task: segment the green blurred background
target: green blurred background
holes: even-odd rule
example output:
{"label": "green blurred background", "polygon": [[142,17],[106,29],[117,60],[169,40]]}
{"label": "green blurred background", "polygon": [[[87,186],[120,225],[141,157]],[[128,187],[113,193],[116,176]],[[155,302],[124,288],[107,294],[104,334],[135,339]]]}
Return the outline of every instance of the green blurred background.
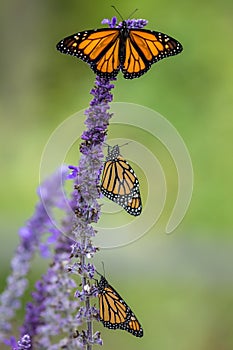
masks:
{"label": "green blurred background", "polygon": [[[1,226],[0,271],[1,290],[5,283],[5,278],[10,271],[10,259],[18,242],[17,230],[32,213],[37,198],[35,192],[39,179],[39,166],[42,150],[52,132],[64,119],[87,106],[90,100],[89,90],[93,87],[94,76],[88,65],[71,57],[62,55],[55,50],[56,43],[64,37],[77,31],[100,27],[102,18],[110,18],[115,14],[110,5],[114,4],[125,16],[138,7],[137,17],[149,19],[148,28],[162,31],[178,39],[185,46],[182,55],[160,62],[142,77],[131,81],[124,80],[120,73],[114,92],[114,101],[123,101],[141,104],[156,110],[163,115],[177,128],[188,148],[193,162],[195,181],[192,201],[188,213],[179,227],[172,235],[168,236],[153,228],[145,237],[133,244],[120,249],[101,251],[96,261],[104,260],[108,278],[133,309],[143,325],[145,337],[138,339],[125,332],[106,330],[100,325],[104,340],[103,349],[123,349],[197,350],[229,350],[233,348],[233,290],[232,267],[233,263],[232,208],[233,189],[232,182],[233,163],[231,154],[233,129],[232,114],[233,89],[232,44],[233,2],[229,0],[219,1],[176,1],[166,0],[162,2],[148,1],[67,1],[56,0],[44,1],[5,1],[0,2],[1,22],[1,51],[0,60],[1,91],[0,95],[1,131]],[[32,282],[42,273],[45,267],[36,261],[33,265]],[[167,202],[167,212],[172,206]]]}

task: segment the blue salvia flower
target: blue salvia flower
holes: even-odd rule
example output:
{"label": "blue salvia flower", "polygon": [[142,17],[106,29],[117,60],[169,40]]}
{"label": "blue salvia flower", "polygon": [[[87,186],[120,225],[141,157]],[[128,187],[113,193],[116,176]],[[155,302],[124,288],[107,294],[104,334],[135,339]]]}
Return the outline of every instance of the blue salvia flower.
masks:
{"label": "blue salvia flower", "polygon": [[[144,19],[129,19],[125,20],[126,23],[128,28],[141,28],[145,27],[148,23],[148,21]],[[117,19],[115,16],[111,18],[113,19],[105,19],[100,23],[109,25],[110,28],[114,28],[116,27],[121,28],[122,26],[122,22],[119,22],[117,25]]]}
{"label": "blue salvia flower", "polygon": [[[144,19],[129,19],[125,21],[127,25],[128,28],[133,28],[131,29],[136,28],[134,29],[139,28],[139,29],[145,27],[148,23],[148,21]],[[118,27],[122,27],[122,22],[120,22],[118,26]]]}
{"label": "blue salvia flower", "polygon": [[98,188],[103,162],[103,144],[105,140],[109,121],[112,115],[109,111],[109,104],[112,100],[111,90],[114,86],[110,81],[104,78],[96,77],[95,86],[91,91],[93,98],[88,109],[86,111],[87,118],[85,122],[87,128],[82,135],[82,142],[80,146],[81,157],[78,167],[70,167],[72,172],[71,177],[74,178],[74,190],[71,203],[75,216],[73,233],[76,241],[72,248],[71,256],[75,258],[75,262],[69,266],[69,271],[74,274],[80,274],[82,282],[82,290],[75,293],[75,297],[86,304],[77,312],[77,318],[82,322],[87,322],[87,330],[77,334],[77,338],[80,346],[91,349],[92,344],[97,344],[102,345],[99,331],[93,335],[92,320],[98,317],[98,311],[95,307],[91,307],[91,298],[96,297],[98,293],[95,285],[90,285],[89,280],[94,277],[95,269],[92,263],[87,263],[86,260],[92,258],[98,249],[92,243],[92,239],[96,233],[92,225],[98,221],[100,214],[100,205],[97,200],[101,196]]}
{"label": "blue salvia flower", "polygon": [[32,345],[30,336],[27,334],[25,334],[25,335],[21,337],[21,339],[17,342],[15,338],[13,337],[11,337],[7,342],[6,340],[5,344],[11,346],[11,349],[14,350],[32,350]]}
{"label": "blue salvia flower", "polygon": [[[12,350],[24,350],[28,349],[49,350],[65,349],[74,350],[78,348],[91,350],[93,344],[102,345],[103,343],[99,332],[93,333],[92,321],[98,318],[98,310],[91,303],[91,298],[96,298],[98,294],[98,289],[95,284],[91,284],[90,280],[94,277],[95,269],[94,265],[86,260],[92,259],[99,248],[92,245],[92,238],[97,234],[92,224],[97,222],[100,216],[100,205],[98,201],[100,194],[98,187],[103,163],[103,144],[106,138],[109,121],[112,116],[109,104],[113,98],[111,91],[114,86],[109,80],[97,76],[94,87],[91,91],[93,98],[86,112],[86,129],[82,135],[82,142],[80,146],[81,158],[78,166],[70,166],[71,173],[67,176],[67,167],[63,167],[40,186],[38,193],[40,200],[32,217],[19,232],[20,242],[11,264],[12,272],[7,281],[7,287],[0,297],[0,341],[10,346]],[[25,319],[21,331],[21,336],[19,341],[9,336],[12,330],[10,321],[14,318],[16,309],[20,307],[20,298],[24,293],[28,283],[27,277],[30,267],[31,259],[38,250],[43,258],[50,258],[52,262],[46,273],[36,283],[31,302],[27,303]],[[63,187],[66,178],[74,180],[74,190],[69,201],[72,211],[67,211],[67,200],[64,196]],[[65,216],[59,230],[56,226],[53,213],[54,207],[63,210]],[[131,19],[126,21],[129,28],[142,28],[148,21]],[[111,28],[120,27],[122,23],[117,24],[117,20],[114,16],[111,20],[104,20]],[[76,275],[81,276],[81,290],[75,290],[76,284],[75,279]],[[50,233],[49,239],[42,244],[44,233]],[[85,323],[87,327],[81,331],[76,329]],[[53,243],[53,252],[50,248]]]}
{"label": "blue salvia flower", "polygon": [[115,16],[113,17],[111,18],[113,19],[103,19],[101,23],[104,24],[105,24],[109,25],[110,28],[115,28],[117,24],[117,17]]}
{"label": "blue salvia flower", "polygon": [[17,350],[28,350],[32,349],[31,339],[29,335],[27,334],[25,334],[20,340],[19,342],[18,340],[17,346]]}
{"label": "blue salvia flower", "polygon": [[[32,293],[33,298],[33,302],[27,304],[26,315],[24,324],[21,330],[21,334],[29,333],[32,337],[35,348],[42,349],[50,349],[54,340],[53,337],[59,335],[62,339],[63,343],[68,341],[67,336],[71,330],[75,330],[80,324],[79,320],[75,316],[77,310],[79,306],[78,300],[72,300],[72,298],[76,284],[67,272],[65,265],[66,265],[69,257],[69,255],[65,250],[61,248],[63,244],[64,249],[67,242],[67,238],[61,235],[63,242],[60,241],[56,246],[53,262],[46,273],[41,280],[36,282],[36,291]],[[65,335],[63,339],[61,335]]]}
{"label": "blue salvia flower", "polygon": [[[27,287],[28,283],[27,275],[30,269],[30,263],[36,251],[39,251],[43,257],[48,255],[49,250],[47,245],[41,241],[44,234],[50,232],[52,236],[57,235],[57,230],[54,226],[53,221],[53,211],[57,204],[57,202],[60,207],[63,196],[61,198],[61,188],[58,184],[64,182],[66,177],[67,168],[63,167],[43,184],[42,184],[39,192],[38,193],[41,198],[40,191],[43,191],[43,202],[41,201],[37,204],[33,216],[29,219],[24,227],[19,230],[20,243],[11,262],[12,273],[7,280],[7,286],[4,292],[0,296],[0,341],[4,341],[5,337],[11,330],[10,320],[15,316],[15,311],[21,306],[20,299]],[[47,192],[49,195],[45,196]]]}

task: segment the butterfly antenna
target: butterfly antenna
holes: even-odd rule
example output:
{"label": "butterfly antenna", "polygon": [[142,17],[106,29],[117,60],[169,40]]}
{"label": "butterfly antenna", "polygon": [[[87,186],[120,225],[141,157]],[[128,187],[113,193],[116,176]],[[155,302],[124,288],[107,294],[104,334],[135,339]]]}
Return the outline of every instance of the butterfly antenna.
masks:
{"label": "butterfly antenna", "polygon": [[102,276],[101,272],[100,274],[97,270],[94,271],[100,276]]}
{"label": "butterfly antenna", "polygon": [[102,264],[104,276],[105,278],[105,269],[104,262],[102,260]]}
{"label": "butterfly antenna", "polygon": [[121,145],[118,146],[121,147],[122,147],[129,144],[130,143],[134,141],[130,141]]}
{"label": "butterfly antenna", "polygon": [[96,270],[94,271],[100,276],[104,276],[105,278],[105,272],[104,263],[102,260],[101,264],[102,262],[103,271],[103,275]]}
{"label": "butterfly antenna", "polygon": [[118,10],[114,5],[111,5],[111,6],[117,13],[121,18],[123,22],[124,20],[121,14]]}
{"label": "butterfly antenna", "polygon": [[136,11],[138,11],[137,7],[128,17],[129,18],[130,18],[134,15]]}

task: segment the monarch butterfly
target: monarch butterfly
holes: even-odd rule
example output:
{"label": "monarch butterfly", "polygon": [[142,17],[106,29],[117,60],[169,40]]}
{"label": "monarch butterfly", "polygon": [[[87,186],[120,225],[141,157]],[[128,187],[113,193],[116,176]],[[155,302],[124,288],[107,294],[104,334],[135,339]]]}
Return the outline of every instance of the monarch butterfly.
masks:
{"label": "monarch butterfly", "polygon": [[100,320],[104,326],[110,329],[120,329],[125,330],[137,337],[143,337],[143,330],[140,324],[135,315],[130,308],[122,298],[101,274],[101,278],[98,284],[99,309]]}
{"label": "monarch butterfly", "polygon": [[152,64],[164,58],[178,54],[183,50],[182,45],[175,39],[163,33],[145,29],[135,29],[129,28],[127,21],[122,21],[121,27],[113,28],[103,28],[79,32],[65,38],[58,43],[56,47],[60,52],[78,57],[89,64],[92,70],[101,77],[110,79],[116,76],[121,70],[125,79],[129,79],[138,78],[151,68]]}
{"label": "monarch butterfly", "polygon": [[134,171],[131,167],[128,162],[121,157],[119,147],[120,146],[116,145],[112,147],[108,145],[108,154],[105,161],[101,183],[101,191],[105,196],[121,206],[130,214],[136,216],[140,215],[142,210],[142,206],[139,187],[139,182]]}

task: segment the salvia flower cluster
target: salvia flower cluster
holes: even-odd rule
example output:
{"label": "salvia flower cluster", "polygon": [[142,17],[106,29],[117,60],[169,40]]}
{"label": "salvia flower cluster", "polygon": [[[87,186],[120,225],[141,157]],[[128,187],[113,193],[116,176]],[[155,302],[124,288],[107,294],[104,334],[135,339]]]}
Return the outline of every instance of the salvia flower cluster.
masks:
{"label": "salvia flower cluster", "polygon": [[[144,19],[128,19],[124,21],[127,25],[127,28],[141,28],[145,27],[148,23],[148,21]],[[110,28],[114,28],[116,27],[121,28],[123,24],[123,22],[119,22],[119,24],[117,24],[117,19],[115,16],[111,18],[113,19],[105,19],[100,23],[109,25]]]}
{"label": "salvia flower cluster", "polygon": [[[80,146],[81,158],[78,166],[69,166],[70,174],[68,174],[68,168],[64,166],[42,184],[39,188],[38,193],[40,200],[36,207],[33,215],[19,231],[20,242],[11,263],[12,272],[7,281],[7,285],[4,291],[0,296],[0,342],[6,344],[13,350],[37,349],[41,350],[70,349],[85,348],[91,350],[93,344],[103,345],[100,332],[93,333],[92,323],[94,319],[98,319],[98,311],[91,303],[91,299],[97,297],[98,290],[95,284],[89,281],[93,279],[95,272],[95,267],[90,261],[98,250],[91,242],[96,233],[91,223],[97,223],[100,216],[100,205],[98,201],[100,197],[99,184],[103,161],[103,145],[106,138],[109,121],[112,116],[109,104],[113,98],[111,91],[114,86],[110,80],[96,76],[95,87],[91,91],[93,98],[86,112],[86,129],[82,135],[82,141]],[[27,302],[24,322],[20,329],[21,334],[18,340],[11,336],[12,328],[11,322],[16,316],[16,310],[20,308],[21,304],[20,300],[28,285],[28,275],[32,258],[38,251],[43,258],[50,259],[51,263],[45,274],[36,282],[31,302]],[[67,210],[67,200],[64,196],[64,183],[66,179],[72,179],[74,183],[74,190],[68,203],[73,210]],[[56,226],[53,212],[56,207],[64,211],[65,217],[60,226]],[[128,27],[141,28],[148,22],[144,20],[126,20]],[[111,20],[103,20],[111,27],[120,27],[122,23],[117,24],[117,20],[114,16]],[[81,277],[81,290],[76,288],[77,276]],[[87,327],[81,331],[77,329],[85,323]]]}

